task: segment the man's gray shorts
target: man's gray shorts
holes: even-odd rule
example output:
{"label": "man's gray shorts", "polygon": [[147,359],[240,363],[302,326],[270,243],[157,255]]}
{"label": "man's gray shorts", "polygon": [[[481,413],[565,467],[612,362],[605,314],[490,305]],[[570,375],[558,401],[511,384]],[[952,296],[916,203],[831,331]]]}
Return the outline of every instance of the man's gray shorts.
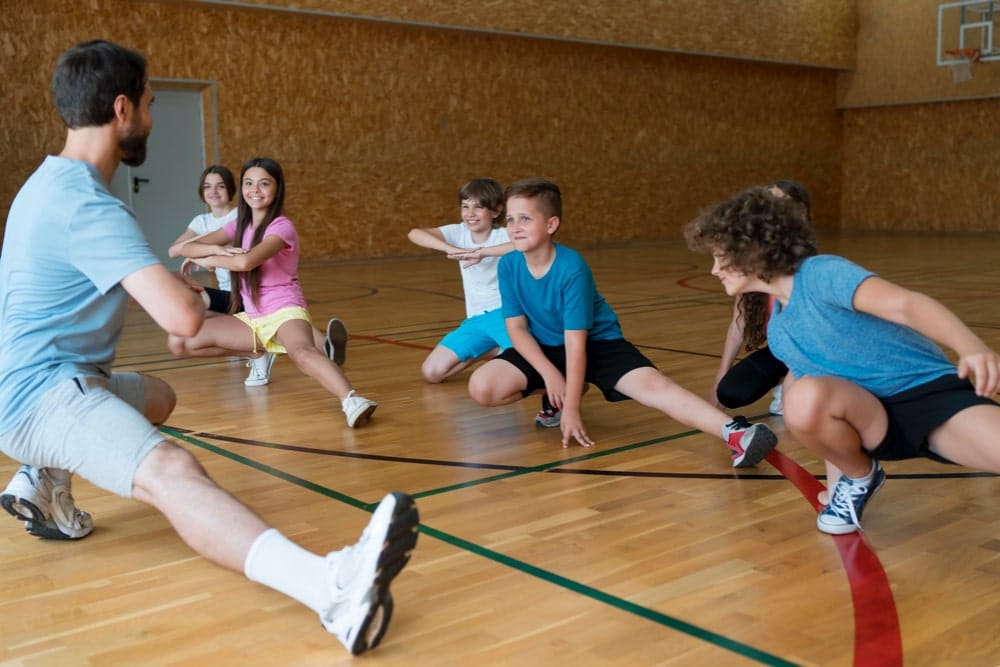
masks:
{"label": "man's gray shorts", "polygon": [[136,470],[147,454],[165,438],[144,416],[145,402],[143,377],[137,373],[112,373],[111,377],[82,375],[57,385],[45,393],[33,410],[22,418],[16,427],[0,436],[0,451],[20,463],[41,467],[52,467],[67,470],[79,475],[96,485],[124,497],[130,497]]}

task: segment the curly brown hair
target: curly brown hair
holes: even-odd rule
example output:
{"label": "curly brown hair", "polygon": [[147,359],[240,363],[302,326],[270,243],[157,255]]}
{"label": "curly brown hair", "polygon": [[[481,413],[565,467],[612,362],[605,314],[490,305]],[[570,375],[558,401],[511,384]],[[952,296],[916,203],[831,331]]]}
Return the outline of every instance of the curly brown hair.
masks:
{"label": "curly brown hair", "polygon": [[[720,204],[708,208],[684,227],[684,235],[690,249],[722,256],[722,266],[758,277],[768,283],[777,276],[793,274],[806,258],[817,254],[815,235],[805,206],[799,201],[786,197],[776,197],[766,188],[751,188]],[[744,340],[748,351],[762,346],[765,340],[764,322],[767,316],[767,297],[763,294],[744,294],[738,305],[739,313],[744,319]]]}

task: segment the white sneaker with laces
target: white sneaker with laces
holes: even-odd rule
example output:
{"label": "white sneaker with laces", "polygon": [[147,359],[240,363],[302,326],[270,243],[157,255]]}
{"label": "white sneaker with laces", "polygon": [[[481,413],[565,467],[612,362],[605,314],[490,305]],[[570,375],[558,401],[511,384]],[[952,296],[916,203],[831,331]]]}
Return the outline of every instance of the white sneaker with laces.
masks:
{"label": "white sneaker with laces", "polygon": [[0,497],[0,504],[8,513],[25,522],[25,528],[30,534],[49,539],[80,539],[90,534],[94,528],[91,515],[76,508],[71,489],[71,473],[55,468],[44,468],[22,465],[15,474]]}
{"label": "white sneaker with laces", "polygon": [[417,541],[419,524],[419,515],[413,498],[399,492],[386,495],[376,509],[357,543],[327,555],[328,579],[332,600],[329,607],[320,614],[320,619],[326,629],[340,640],[354,656],[377,646],[386,632],[393,610],[393,600],[388,588],[392,579],[399,574],[408,561]]}
{"label": "white sneaker with laces", "polygon": [[265,352],[261,356],[248,359],[246,366],[251,370],[243,383],[247,386],[262,386],[268,384],[271,371],[276,357],[273,353]]}
{"label": "white sneaker with laces", "polygon": [[377,407],[377,403],[359,395],[352,389],[342,402],[342,409],[346,416],[349,427],[354,428],[364,426],[369,420]]}
{"label": "white sneaker with laces", "polygon": [[348,333],[345,326],[342,321],[336,318],[331,318],[328,322],[326,329],[326,334],[324,346],[327,357],[341,367],[344,365],[346,358],[346,345],[348,337]]}

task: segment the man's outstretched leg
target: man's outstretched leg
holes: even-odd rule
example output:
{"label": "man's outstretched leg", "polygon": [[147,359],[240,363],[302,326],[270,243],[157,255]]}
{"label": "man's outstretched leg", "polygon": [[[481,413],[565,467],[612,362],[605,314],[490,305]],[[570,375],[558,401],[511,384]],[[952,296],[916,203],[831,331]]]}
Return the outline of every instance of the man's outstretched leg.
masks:
{"label": "man's outstretched leg", "polygon": [[386,631],[394,605],[388,586],[409,560],[417,539],[419,516],[412,498],[402,493],[389,494],[382,500],[357,543],[321,557],[296,545],[213,482],[191,454],[172,443],[162,442],[142,461],[135,476],[132,496],[157,508],[167,517],[182,539],[198,553],[222,565],[245,573],[247,577],[292,597],[317,612],[324,626],[355,655],[375,647]]}

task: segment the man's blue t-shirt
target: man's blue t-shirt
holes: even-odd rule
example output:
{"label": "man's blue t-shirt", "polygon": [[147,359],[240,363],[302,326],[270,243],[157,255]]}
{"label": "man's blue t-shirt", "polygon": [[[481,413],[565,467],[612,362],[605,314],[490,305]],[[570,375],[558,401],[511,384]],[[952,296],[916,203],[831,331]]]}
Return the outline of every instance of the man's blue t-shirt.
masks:
{"label": "man's blue t-shirt", "polygon": [[774,355],[788,366],[794,377],[809,376],[835,376],[854,382],[879,397],[888,397],[947,375],[956,375],[956,368],[934,342],[910,328],[856,311],[853,306],[854,295],[861,282],[875,274],[841,257],[830,255],[819,255],[805,260],[795,274],[791,296],[783,308],[778,301],[768,323],[767,336],[769,346]]}
{"label": "man's blue t-shirt", "polygon": [[110,374],[129,297],[119,283],[135,271],[158,262],[129,208],[111,194],[97,169],[85,162],[49,155],[21,188],[10,207],[0,259],[0,433],[13,427],[50,387],[80,374]]}
{"label": "man's blue t-shirt", "polygon": [[498,276],[504,318],[526,316],[530,332],[540,345],[553,346],[565,344],[564,332],[568,330],[586,330],[588,339],[601,340],[621,339],[623,335],[616,315],[597,290],[590,268],[578,252],[559,244],[555,244],[555,257],[546,275],[536,279],[529,271],[523,253],[514,251],[503,256],[498,265]]}

